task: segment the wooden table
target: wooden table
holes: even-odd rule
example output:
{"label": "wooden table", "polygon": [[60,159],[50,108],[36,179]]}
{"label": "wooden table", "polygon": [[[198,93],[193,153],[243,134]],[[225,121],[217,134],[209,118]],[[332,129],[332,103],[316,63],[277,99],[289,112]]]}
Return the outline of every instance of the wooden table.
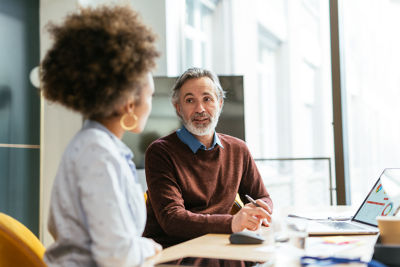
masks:
{"label": "wooden table", "polygon": [[[233,245],[229,243],[229,234],[208,234],[165,249],[158,255],[145,262],[145,266],[151,266],[158,263],[174,260],[185,257],[194,257],[213,258],[254,261],[259,262],[271,262],[273,266],[277,267],[300,266],[299,259],[302,255],[325,256],[340,256],[353,258],[360,257],[365,261],[370,261],[373,251],[373,247],[377,239],[376,235],[353,236],[339,237],[307,237],[306,241],[306,245],[304,249],[297,248],[290,242],[280,243],[273,241],[278,232],[290,235],[291,233],[283,229],[285,227],[275,227],[286,223],[283,221],[276,220],[275,226],[269,228],[263,227],[258,231],[266,240],[263,244],[257,245]],[[350,207],[343,206],[341,207],[331,207],[322,209],[325,211],[339,213],[351,210]],[[278,218],[285,218],[288,213],[294,209],[286,209]],[[364,266],[361,264],[346,264],[345,266]]]}

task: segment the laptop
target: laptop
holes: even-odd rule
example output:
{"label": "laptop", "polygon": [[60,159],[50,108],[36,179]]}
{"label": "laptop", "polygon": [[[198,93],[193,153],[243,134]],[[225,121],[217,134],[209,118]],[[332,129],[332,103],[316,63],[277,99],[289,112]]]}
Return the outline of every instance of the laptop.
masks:
{"label": "laptop", "polygon": [[[395,172],[398,177],[397,178],[400,182],[400,173],[400,169],[385,169],[380,176],[364,200],[351,220],[343,221],[322,220],[314,221],[310,221],[307,225],[307,231],[309,236],[328,235],[352,235],[373,234],[377,234],[379,231],[376,218],[378,216],[393,216],[398,207],[399,203],[394,203],[386,193],[382,186],[381,177],[384,177],[386,172],[393,172],[393,170],[399,170],[399,171]],[[391,173],[392,177],[393,173]]]}

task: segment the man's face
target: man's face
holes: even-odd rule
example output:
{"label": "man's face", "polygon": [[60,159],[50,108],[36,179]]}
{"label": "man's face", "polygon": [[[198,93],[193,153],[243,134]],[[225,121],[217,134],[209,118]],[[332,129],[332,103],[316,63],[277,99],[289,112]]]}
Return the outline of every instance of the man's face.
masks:
{"label": "man's face", "polygon": [[200,136],[208,135],[212,135],[218,122],[219,117],[222,106],[222,99],[219,100],[216,94],[212,80],[207,77],[201,77],[188,80],[184,83],[180,90],[179,102],[175,107],[178,113],[181,117],[184,125],[192,134]]}

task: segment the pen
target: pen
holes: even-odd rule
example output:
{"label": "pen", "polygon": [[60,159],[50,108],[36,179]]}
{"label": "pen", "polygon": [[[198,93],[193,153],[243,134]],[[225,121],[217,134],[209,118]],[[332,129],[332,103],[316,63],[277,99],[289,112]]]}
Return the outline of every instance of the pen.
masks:
{"label": "pen", "polygon": [[[257,207],[261,207],[260,205],[256,203],[256,202],[253,198],[246,194],[245,196],[251,203]],[[262,224],[263,224],[268,227],[271,224],[265,219],[262,220]]]}
{"label": "pen", "polygon": [[256,202],[253,198],[246,194],[245,196],[251,203],[257,207],[260,207],[260,205],[256,203]]}

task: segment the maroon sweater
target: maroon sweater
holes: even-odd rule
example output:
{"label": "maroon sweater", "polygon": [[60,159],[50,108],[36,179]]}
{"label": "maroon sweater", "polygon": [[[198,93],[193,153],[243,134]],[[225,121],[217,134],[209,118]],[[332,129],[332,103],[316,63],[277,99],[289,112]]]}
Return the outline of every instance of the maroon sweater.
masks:
{"label": "maroon sweater", "polygon": [[170,246],[208,233],[232,233],[231,224],[233,216],[229,214],[237,193],[246,202],[245,193],[256,199],[262,198],[272,209],[272,202],[260,176],[255,163],[246,145],[242,140],[223,134],[218,134],[223,148],[217,145],[214,149],[208,151],[199,149],[195,155],[189,147],[181,141],[175,132],[153,142],[146,152],[145,167],[148,190],[147,211],[147,222],[143,235],[153,239],[164,247]]}

